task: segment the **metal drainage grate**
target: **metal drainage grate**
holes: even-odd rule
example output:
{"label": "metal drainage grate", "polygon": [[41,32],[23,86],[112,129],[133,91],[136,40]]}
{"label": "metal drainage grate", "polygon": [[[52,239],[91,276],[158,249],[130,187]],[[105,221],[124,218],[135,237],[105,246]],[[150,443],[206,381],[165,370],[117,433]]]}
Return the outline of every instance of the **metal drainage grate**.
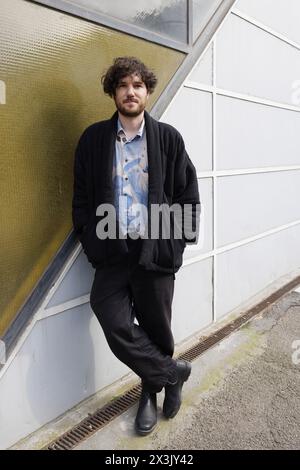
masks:
{"label": "metal drainage grate", "polygon": [[99,409],[94,413],[89,415],[77,425],[72,428],[43,449],[47,450],[69,450],[73,448],[81,442],[85,440],[101,428],[135,404],[139,398],[141,391],[141,384],[138,384],[125,393],[125,394],[109,403],[103,407]]}
{"label": "metal drainage grate", "polygon": [[[51,443],[46,446],[43,450],[71,450],[121,414],[136,403],[140,396],[141,390],[141,383],[132,388],[120,397],[114,400],[87,417],[75,426]],[[206,338],[201,340],[196,344],[180,355],[178,358],[192,361],[199,357],[200,355],[239,328],[256,315],[275,302],[300,283],[300,276],[289,283],[233,321],[213,334]]]}

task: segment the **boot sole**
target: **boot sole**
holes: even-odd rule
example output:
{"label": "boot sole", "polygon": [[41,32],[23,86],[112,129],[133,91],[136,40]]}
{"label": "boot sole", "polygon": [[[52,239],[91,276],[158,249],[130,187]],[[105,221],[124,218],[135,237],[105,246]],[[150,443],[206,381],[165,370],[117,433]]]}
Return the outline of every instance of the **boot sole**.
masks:
{"label": "boot sole", "polygon": [[136,433],[141,436],[145,436],[149,434],[154,430],[157,425],[157,422],[153,427],[148,430],[142,430],[136,427],[135,428]]}

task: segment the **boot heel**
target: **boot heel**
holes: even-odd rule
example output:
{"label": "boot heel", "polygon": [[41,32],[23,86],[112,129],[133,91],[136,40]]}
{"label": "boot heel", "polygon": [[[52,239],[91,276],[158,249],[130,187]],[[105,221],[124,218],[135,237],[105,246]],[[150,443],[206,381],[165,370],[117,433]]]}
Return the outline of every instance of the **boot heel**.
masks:
{"label": "boot heel", "polygon": [[186,373],[184,377],[184,381],[185,383],[188,379],[191,373],[192,368],[191,364],[187,362],[186,365]]}
{"label": "boot heel", "polygon": [[164,416],[168,419],[172,418],[176,415],[180,408],[181,404],[181,394],[183,385],[188,379],[191,373],[192,365],[186,361],[181,360],[177,360],[177,365],[178,379],[175,384],[167,384],[165,387],[165,399],[163,405],[163,412]]}

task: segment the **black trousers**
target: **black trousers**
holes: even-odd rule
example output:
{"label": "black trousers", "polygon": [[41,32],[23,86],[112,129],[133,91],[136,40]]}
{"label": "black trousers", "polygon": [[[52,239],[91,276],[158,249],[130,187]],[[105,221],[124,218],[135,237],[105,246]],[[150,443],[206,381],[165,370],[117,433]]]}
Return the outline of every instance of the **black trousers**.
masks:
{"label": "black trousers", "polygon": [[[119,261],[96,270],[90,298],[91,307],[101,325],[109,346],[115,356],[141,377],[144,386],[151,392],[159,392],[168,381],[172,382],[176,381],[176,363],[172,358],[174,350],[174,341],[171,329],[171,311],[174,289],[174,282],[173,275],[146,270],[138,264],[139,253],[142,240],[134,240],[128,239],[127,242],[129,250],[128,254],[123,256]],[[138,325],[133,321],[136,317]]]}

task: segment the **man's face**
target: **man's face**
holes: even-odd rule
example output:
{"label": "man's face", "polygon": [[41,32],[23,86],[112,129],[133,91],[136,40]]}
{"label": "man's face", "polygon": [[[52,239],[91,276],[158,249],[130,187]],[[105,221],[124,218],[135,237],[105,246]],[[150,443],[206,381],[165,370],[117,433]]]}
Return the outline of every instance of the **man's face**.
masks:
{"label": "man's face", "polygon": [[123,115],[129,117],[135,117],[142,113],[146,106],[148,100],[149,94],[145,84],[138,75],[132,74],[121,79],[118,84],[115,94],[114,98],[116,106],[119,112]]}

